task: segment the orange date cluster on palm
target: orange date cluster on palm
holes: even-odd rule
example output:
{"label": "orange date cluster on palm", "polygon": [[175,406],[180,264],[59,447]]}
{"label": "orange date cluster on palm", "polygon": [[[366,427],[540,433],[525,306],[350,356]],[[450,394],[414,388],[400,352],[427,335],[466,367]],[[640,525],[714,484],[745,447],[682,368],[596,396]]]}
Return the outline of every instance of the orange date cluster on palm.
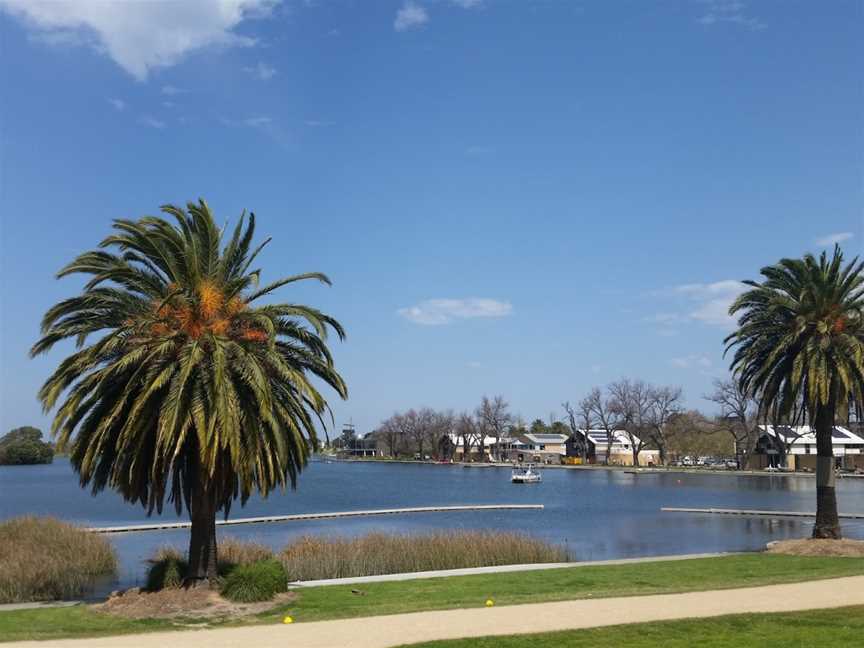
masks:
{"label": "orange date cluster on palm", "polygon": [[266,342],[269,338],[267,332],[238,317],[248,308],[242,297],[236,296],[226,300],[223,291],[212,282],[205,281],[200,283],[191,297],[183,294],[174,286],[170,287],[175,294],[169,299],[153,304],[156,320],[150,324],[149,331],[151,335],[159,337],[181,333],[196,340],[207,334],[223,337],[230,337],[252,342]]}

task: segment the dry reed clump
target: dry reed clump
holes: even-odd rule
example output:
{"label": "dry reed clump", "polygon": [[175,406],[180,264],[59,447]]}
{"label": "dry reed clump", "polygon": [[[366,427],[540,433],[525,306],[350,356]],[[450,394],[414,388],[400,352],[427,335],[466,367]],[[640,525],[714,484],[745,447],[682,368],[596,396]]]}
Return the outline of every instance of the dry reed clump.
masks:
{"label": "dry reed clump", "polygon": [[375,533],[355,538],[330,538],[306,536],[286,546],[278,556],[284,565],[290,581],[301,581],[449,569],[517,564],[563,562],[569,559],[566,549],[519,533],[483,531],[456,531],[414,535],[394,535]]}
{"label": "dry reed clump", "polygon": [[105,538],[88,532],[79,527],[48,517],[24,516],[0,523],[0,603],[11,603],[74,598],[86,593],[98,578],[116,574],[117,563],[113,548]]}

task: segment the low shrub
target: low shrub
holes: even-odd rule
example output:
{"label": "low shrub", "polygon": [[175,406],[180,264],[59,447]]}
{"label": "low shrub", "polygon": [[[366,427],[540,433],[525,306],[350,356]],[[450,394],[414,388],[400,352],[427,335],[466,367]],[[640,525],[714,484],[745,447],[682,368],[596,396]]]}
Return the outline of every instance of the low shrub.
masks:
{"label": "low shrub", "polygon": [[[148,561],[150,565],[147,575],[146,584],[146,589],[150,591],[157,591],[166,588],[176,588],[181,586],[187,570],[188,564],[185,554],[175,547],[166,546],[161,548]],[[219,542],[217,548],[218,554],[217,569],[220,577],[225,577],[237,567],[274,558],[274,553],[270,548],[260,543],[239,541],[234,539],[226,539]]]}
{"label": "low shrub", "polygon": [[29,516],[10,519],[0,524],[0,603],[11,603],[76,598],[90,590],[97,579],[116,574],[117,563],[113,548],[105,538],[53,518]]}
{"label": "low shrub", "polygon": [[164,589],[178,588],[182,585],[183,579],[186,573],[188,564],[183,555],[176,549],[172,547],[161,547],[149,561],[150,565],[147,575],[146,584],[146,589],[150,591],[158,591]]}
{"label": "low shrub", "polygon": [[392,535],[376,533],[354,538],[303,537],[285,547],[279,556],[291,581],[300,581],[436,570],[529,563],[566,562],[569,558],[565,549],[542,540],[517,533],[486,531],[453,531],[418,535]]}
{"label": "low shrub", "polygon": [[224,597],[234,602],[255,602],[271,600],[276,594],[287,591],[287,576],[282,563],[275,559],[269,559],[242,565],[238,565],[228,574],[221,592]]}

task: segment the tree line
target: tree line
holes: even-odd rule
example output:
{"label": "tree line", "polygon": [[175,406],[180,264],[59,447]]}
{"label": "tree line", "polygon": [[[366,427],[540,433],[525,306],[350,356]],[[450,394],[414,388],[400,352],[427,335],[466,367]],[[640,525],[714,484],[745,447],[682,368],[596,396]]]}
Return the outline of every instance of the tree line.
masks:
{"label": "tree line", "polygon": [[[622,431],[627,438],[634,464],[638,466],[642,450],[657,450],[661,465],[684,456],[738,456],[742,469],[750,463],[758,438],[758,423],[781,424],[800,424],[788,417],[768,416],[753,397],[740,390],[737,382],[731,379],[715,379],[712,391],[702,398],[716,406],[718,413],[711,415],[685,406],[684,392],[681,386],[653,384],[644,380],[626,377],[603,386],[595,386],[577,402],[566,401],[561,404],[561,415],[555,412],[548,414],[548,421],[538,418],[529,423],[511,412],[509,402],[502,396],[484,397],[474,410],[456,413],[451,409],[420,408],[397,412],[383,421],[372,434],[380,450],[389,456],[429,456],[435,459],[449,458],[450,448],[441,440],[455,438],[465,451],[464,456],[474,452],[482,459],[486,457],[488,443],[496,446],[501,438],[516,437],[526,433],[575,435],[580,430],[591,429],[605,431],[607,444],[612,444],[616,431]],[[780,440],[782,454],[786,453],[793,439]],[[588,460],[586,443],[580,446],[583,462]],[[604,462],[610,461],[607,452]]]}

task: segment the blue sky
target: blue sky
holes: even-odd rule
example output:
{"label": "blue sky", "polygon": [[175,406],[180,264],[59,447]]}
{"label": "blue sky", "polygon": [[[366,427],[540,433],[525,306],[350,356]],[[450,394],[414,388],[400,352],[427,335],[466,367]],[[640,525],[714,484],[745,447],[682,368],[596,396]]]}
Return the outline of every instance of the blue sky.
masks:
{"label": "blue sky", "polygon": [[0,430],[28,423],[48,427],[34,394],[62,353],[28,360],[44,310],[79,287],[75,280],[55,281],[53,272],[107,234],[111,218],[153,214],[161,204],[205,197],[220,219],[236,219],[244,207],[257,212],[261,234],[275,238],[262,260],[266,278],[319,269],[333,277],[333,288],[310,285],[281,294],[325,308],[346,325],[349,338],[333,350],[350,389],[350,401],[333,403],[337,424],[351,419],[365,432],[395,410],[416,406],[471,409],[483,394],[503,394],[525,419],[561,414],[560,403],[624,375],[683,386],[689,405],[702,407],[713,377],[725,376],[721,340],[730,327],[724,311],[742,280],[783,256],[817,251],[839,239],[849,254],[859,254],[864,240],[864,85],[862,81],[864,10],[861,2],[593,2],[476,0],[124,3],[0,0],[0,54],[2,139],[0,189]]}

